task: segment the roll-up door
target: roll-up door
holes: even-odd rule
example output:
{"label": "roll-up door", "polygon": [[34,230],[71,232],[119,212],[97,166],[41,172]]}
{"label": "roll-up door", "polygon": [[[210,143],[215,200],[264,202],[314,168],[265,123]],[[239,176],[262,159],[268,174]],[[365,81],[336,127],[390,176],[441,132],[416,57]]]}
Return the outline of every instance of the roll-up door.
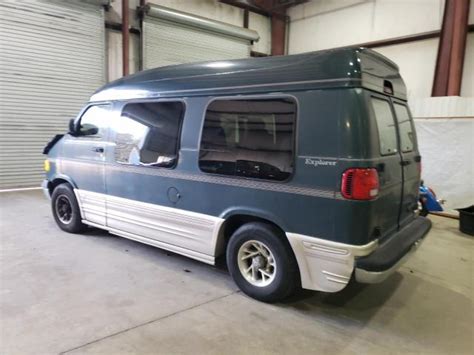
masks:
{"label": "roll-up door", "polygon": [[155,5],[148,5],[145,10],[143,25],[143,36],[142,45],[144,69],[176,64],[210,60],[219,60],[245,58],[250,56],[250,48],[252,41],[257,41],[259,37],[257,32],[243,28],[178,11]]}
{"label": "roll-up door", "polygon": [[63,133],[66,129],[68,120],[74,117],[95,90],[105,82],[105,31],[104,26],[103,1],[82,1],[26,0],[22,1],[10,0],[1,0],[0,6],[0,189],[39,186],[43,177],[42,163],[44,159],[42,149],[55,134]]}

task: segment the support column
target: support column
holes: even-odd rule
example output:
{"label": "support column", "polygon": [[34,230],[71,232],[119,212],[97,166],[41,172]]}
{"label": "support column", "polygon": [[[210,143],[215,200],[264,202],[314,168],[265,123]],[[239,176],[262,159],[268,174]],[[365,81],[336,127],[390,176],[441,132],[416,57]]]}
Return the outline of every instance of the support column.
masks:
{"label": "support column", "polygon": [[271,16],[271,56],[278,55],[284,55],[285,53],[286,26],[285,16],[279,14],[273,13]]}
{"label": "support column", "polygon": [[453,37],[451,55],[451,62],[449,74],[449,78],[447,92],[447,96],[459,96],[461,88],[463,68],[468,29],[468,17],[470,4],[470,0],[456,0],[457,7],[456,5],[454,16],[454,22]]}
{"label": "support column", "polygon": [[468,27],[468,17],[470,0],[446,0],[439,46],[432,91],[432,96],[459,96],[461,87],[464,58]]}
{"label": "support column", "polygon": [[129,75],[129,26],[129,12],[130,14],[129,5],[129,0],[122,0],[122,75],[125,76]]}

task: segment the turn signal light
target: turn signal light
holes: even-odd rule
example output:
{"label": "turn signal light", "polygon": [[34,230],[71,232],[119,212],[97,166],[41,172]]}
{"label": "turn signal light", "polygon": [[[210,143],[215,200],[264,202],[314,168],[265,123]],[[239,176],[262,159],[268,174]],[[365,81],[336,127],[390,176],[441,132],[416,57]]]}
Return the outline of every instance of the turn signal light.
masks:
{"label": "turn signal light", "polygon": [[377,198],[379,191],[379,179],[377,170],[373,168],[350,168],[344,172],[342,177],[341,192],[342,196],[347,199],[360,200],[371,200]]}
{"label": "turn signal light", "polygon": [[44,170],[45,172],[49,172],[50,170],[50,164],[49,160],[45,159],[47,160],[44,160]]}

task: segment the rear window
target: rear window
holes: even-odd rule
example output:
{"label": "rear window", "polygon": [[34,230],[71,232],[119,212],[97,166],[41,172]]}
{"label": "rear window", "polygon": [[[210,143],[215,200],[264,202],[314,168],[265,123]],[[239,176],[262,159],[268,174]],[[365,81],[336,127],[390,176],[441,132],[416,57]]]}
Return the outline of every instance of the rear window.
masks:
{"label": "rear window", "polygon": [[376,98],[372,98],[371,100],[376,119],[379,138],[380,150],[381,155],[386,155],[395,154],[397,151],[397,140],[395,123],[393,115],[388,101]]}
{"label": "rear window", "polygon": [[294,132],[296,113],[296,106],[293,101],[286,99],[268,99],[266,100],[218,100],[211,103],[206,112],[200,150],[199,166],[202,171],[209,173],[247,177],[252,178],[283,181],[290,177],[293,171],[293,164]]}
{"label": "rear window", "polygon": [[402,152],[409,152],[413,150],[415,140],[415,136],[411,119],[409,114],[408,109],[405,105],[395,103],[394,106],[398,124],[400,133],[400,138],[401,148]]}

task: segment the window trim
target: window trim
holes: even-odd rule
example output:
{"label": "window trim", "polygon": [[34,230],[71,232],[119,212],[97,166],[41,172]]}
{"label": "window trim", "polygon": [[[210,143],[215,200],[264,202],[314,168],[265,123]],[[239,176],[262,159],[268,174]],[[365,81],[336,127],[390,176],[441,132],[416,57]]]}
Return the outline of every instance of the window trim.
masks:
{"label": "window trim", "polygon": [[[380,155],[384,157],[389,156],[400,154],[400,140],[398,128],[398,122],[394,112],[394,108],[393,107],[392,102],[389,98],[372,94],[370,97],[370,109],[374,116],[377,131],[378,149]],[[375,110],[372,104],[372,99],[374,99],[387,102],[391,113],[394,125],[396,148],[398,150],[391,153],[382,153],[381,148],[381,138],[379,129],[379,125],[376,114]]]}
{"label": "window trim", "polygon": [[[136,165],[122,162],[118,162],[115,158],[115,152],[114,150],[113,164],[143,168],[152,169],[167,169],[172,170],[176,168],[178,164],[180,155],[181,147],[182,133],[187,109],[187,105],[186,101],[182,98],[169,98],[159,99],[153,98],[151,99],[136,99],[121,101],[121,105],[117,107],[118,115],[117,120],[121,119],[124,108],[129,104],[152,103],[173,102],[177,102],[181,103],[183,108],[182,112],[180,116],[180,123],[178,131],[176,147],[176,158],[174,164],[170,166],[158,166]],[[115,141],[109,140],[115,144]],[[114,133],[115,136],[115,130]]]}
{"label": "window trim", "polygon": [[[297,97],[291,94],[258,94],[256,95],[235,95],[213,96],[207,102],[202,113],[200,131],[197,143],[197,162],[196,160],[197,167],[200,173],[211,176],[215,176],[228,178],[241,179],[253,181],[259,181],[275,183],[288,183],[295,177],[298,153],[297,151],[298,147],[298,134],[297,134],[299,126],[299,107],[300,103]],[[274,100],[277,99],[290,99],[295,105],[295,117],[293,135],[292,159],[293,169],[288,178],[284,180],[261,179],[236,175],[229,175],[214,173],[210,173],[202,170],[200,166],[200,161],[199,157],[201,149],[202,139],[206,116],[209,107],[214,101],[231,100],[235,101],[264,100]]]}

